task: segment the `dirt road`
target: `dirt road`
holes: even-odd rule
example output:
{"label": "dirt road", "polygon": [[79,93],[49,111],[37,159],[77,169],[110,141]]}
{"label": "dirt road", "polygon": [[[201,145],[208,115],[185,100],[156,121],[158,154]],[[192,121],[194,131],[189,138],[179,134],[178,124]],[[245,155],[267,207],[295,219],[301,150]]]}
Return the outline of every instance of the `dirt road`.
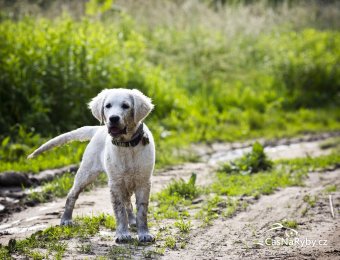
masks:
{"label": "dirt road", "polygon": [[[229,219],[220,218],[213,222],[213,225],[206,228],[197,228],[192,231],[186,248],[182,250],[167,250],[163,259],[210,259],[265,258],[309,258],[318,257],[334,259],[339,255],[340,251],[339,207],[340,203],[339,191],[331,194],[335,213],[334,219],[330,212],[329,196],[324,192],[325,185],[330,184],[340,185],[340,170],[321,173],[311,173],[305,187],[290,187],[281,190],[272,195],[262,197],[244,211]],[[216,144],[209,146],[197,146],[193,148],[201,155],[202,162],[196,163],[188,163],[156,172],[153,178],[152,192],[157,192],[167,185],[172,179],[181,178],[187,179],[194,171],[197,175],[197,185],[207,186],[213,179],[213,173],[218,166],[219,162],[235,159],[251,149],[249,144],[239,144]],[[65,199],[58,199],[52,202],[39,205],[14,214],[4,220],[0,225],[0,243],[6,245],[11,238],[22,238],[51,225],[57,225],[64,207]],[[321,150],[320,145],[328,136],[316,138],[292,139],[267,146],[265,151],[272,159],[285,158],[292,158],[308,156],[317,156],[329,153],[329,150]],[[327,240],[327,245],[298,247],[300,245],[290,246],[284,246],[266,245],[275,242],[273,234],[267,233],[272,224],[286,218],[296,220],[299,228],[296,238],[316,241]],[[74,215],[88,215],[102,213],[112,213],[108,188],[102,187],[82,194],[77,202]],[[316,198],[316,205],[312,208],[305,204],[306,195]],[[285,229],[275,231],[277,235],[282,235]]]}
{"label": "dirt road", "polygon": [[[213,225],[203,229],[198,229],[193,232],[185,250],[175,251],[169,251],[163,259],[284,259],[340,259],[340,223],[339,218],[340,192],[333,193],[331,199],[336,210],[334,218],[332,217],[329,200],[329,195],[325,194],[324,187],[330,184],[340,185],[340,169],[334,171],[319,173],[315,172],[311,173],[305,187],[288,187],[268,196],[262,196],[258,202],[252,205],[245,211],[232,218],[226,219],[220,218],[215,221]],[[273,223],[278,223],[284,219],[297,221],[297,234],[290,238],[291,246],[275,245],[275,241],[282,242],[281,238],[285,239],[285,228],[275,230],[275,234],[267,231],[273,227]],[[306,196],[316,197],[315,205],[310,208],[305,200]]]}

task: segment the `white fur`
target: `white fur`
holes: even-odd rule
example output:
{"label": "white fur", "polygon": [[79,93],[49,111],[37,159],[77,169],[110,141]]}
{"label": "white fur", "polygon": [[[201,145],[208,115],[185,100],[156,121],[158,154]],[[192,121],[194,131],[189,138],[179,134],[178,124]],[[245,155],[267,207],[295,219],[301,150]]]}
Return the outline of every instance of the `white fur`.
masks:
{"label": "white fur", "polygon": [[[92,113],[104,126],[83,127],[68,133],[59,136],[51,140],[32,153],[29,158],[33,157],[56,146],[75,140],[90,140],[75,178],[73,186],[68,195],[65,207],[65,211],[61,220],[61,224],[66,225],[71,224],[72,214],[75,202],[80,192],[89,184],[94,181],[100,172],[106,172],[108,176],[112,202],[117,221],[117,229],[116,234],[118,242],[123,242],[131,239],[128,229],[128,225],[133,225],[137,224],[139,240],[146,242],[153,241],[153,236],[148,232],[147,221],[147,212],[151,183],[150,178],[154,168],[155,158],[155,147],[153,138],[151,133],[144,123],[144,131],[149,139],[150,143],[145,146],[141,141],[136,147],[121,147],[113,145],[111,141],[112,137],[108,132],[113,123],[109,121],[112,116],[116,116],[121,119],[114,125],[115,129],[126,129],[125,133],[114,137],[121,141],[130,141],[141,123],[153,109],[153,106],[150,99],[137,90],[117,89],[105,89],[94,98],[89,104]],[[133,192],[136,196],[137,214],[137,220],[134,216],[130,199]]]}

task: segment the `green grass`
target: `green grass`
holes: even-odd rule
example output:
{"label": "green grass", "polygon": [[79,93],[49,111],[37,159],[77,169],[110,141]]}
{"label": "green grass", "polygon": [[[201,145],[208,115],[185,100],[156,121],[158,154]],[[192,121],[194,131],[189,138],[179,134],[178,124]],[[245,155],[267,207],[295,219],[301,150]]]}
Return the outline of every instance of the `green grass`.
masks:
{"label": "green grass", "polygon": [[264,152],[264,147],[259,143],[257,142],[253,144],[253,146],[251,152],[247,153],[243,156],[241,158],[229,163],[224,164],[221,171],[222,171],[228,174],[237,173],[241,173],[242,175],[246,175],[256,173],[260,171],[266,171],[271,169],[273,163],[269,160]]}
{"label": "green grass", "polygon": [[151,196],[151,201],[157,202],[157,206],[151,208],[153,215],[156,219],[168,218],[177,219],[184,216],[188,216],[188,211],[183,207],[190,205],[193,199],[199,196],[203,192],[199,187],[195,185],[196,178],[196,174],[193,173],[190,178],[188,182],[186,182],[182,179],[173,181],[164,189],[162,191]]}
{"label": "green grass", "polygon": [[330,185],[325,188],[325,192],[328,193],[332,193],[337,191],[337,187],[334,183],[334,185]]}
{"label": "green grass", "polygon": [[202,207],[195,215],[196,218],[201,219],[204,224],[207,225],[212,223],[212,220],[218,218],[219,214],[219,213],[215,211],[219,202],[222,202],[222,200],[219,196],[215,195],[216,196],[209,197],[206,199],[202,206]]}
{"label": "green grass", "polygon": [[153,250],[147,250],[143,251],[143,257],[148,259],[152,258],[150,259],[156,258],[156,260],[160,256],[164,255],[164,253],[165,249],[161,248]]}
{"label": "green grass", "polygon": [[185,233],[189,233],[189,232],[191,228],[191,223],[189,219],[189,221],[185,221],[182,219],[179,220],[174,223],[175,227],[176,227],[181,231],[179,232]]}
{"label": "green grass", "polygon": [[[27,199],[31,201],[38,202],[46,202],[59,197],[65,197],[68,193],[73,185],[75,174],[70,173],[66,173],[60,177],[58,177],[49,182],[46,183],[42,185],[40,190],[38,191],[33,191],[29,193]],[[107,183],[107,178],[106,174],[101,173],[98,177],[95,182],[86,188],[85,191],[89,190],[93,185],[102,185]]]}
{"label": "green grass", "polygon": [[195,218],[202,220],[202,226],[211,225],[213,220],[221,216],[228,218],[232,217],[238,210],[245,210],[246,204],[241,205],[239,198],[235,196],[233,197],[231,196],[227,198],[223,198],[218,195],[209,196],[203,203],[202,208],[195,214]]}
{"label": "green grass", "polygon": [[[128,12],[118,12],[111,16],[110,10],[98,8],[100,15],[87,13],[77,20],[65,14],[54,19],[26,17],[13,21],[3,14],[0,21],[0,85],[0,121],[1,159],[0,170],[37,171],[79,162],[85,146],[76,144],[63,149],[54,151],[31,161],[24,160],[25,156],[49,137],[83,125],[98,124],[86,108],[86,103],[102,89],[114,87],[138,88],[152,98],[157,107],[146,121],[154,134],[157,147],[157,167],[181,162],[193,157],[180,152],[192,142],[232,141],[263,137],[270,138],[299,135],[309,132],[340,130],[338,94],[339,85],[340,35],[337,29],[337,20],[338,9],[325,5],[294,3],[288,9],[283,5],[278,5],[273,8],[265,3],[240,4],[237,8],[226,5],[220,10],[214,10],[204,2],[196,1],[193,5],[193,13],[189,16],[172,1],[163,1],[151,8],[135,3],[124,8]],[[312,17],[321,17],[316,23]]]}
{"label": "green grass", "polygon": [[274,192],[278,187],[283,187],[301,184],[303,174],[299,174],[294,176],[285,170],[276,170],[269,172],[262,172],[252,176],[246,175],[247,176],[239,175],[233,175],[229,176],[224,173],[218,173],[218,178],[219,182],[212,184],[212,191],[222,195],[227,195],[234,196],[241,195],[256,196],[259,194],[270,194]]}
{"label": "green grass", "polygon": [[41,257],[44,258],[46,256],[35,251],[37,249],[45,249],[49,252],[49,255],[56,259],[61,259],[67,247],[67,240],[74,238],[81,238],[83,239],[88,238],[98,233],[101,228],[106,228],[111,230],[115,230],[115,221],[113,217],[102,213],[101,215],[89,217],[79,217],[75,219],[75,225],[71,226],[53,226],[42,231],[38,231],[27,238],[22,240],[18,240],[12,239],[7,246],[0,246],[0,252],[2,255],[3,259],[10,258],[10,254],[20,254],[32,257],[37,259]]}
{"label": "green grass", "polygon": [[300,185],[303,183],[303,179],[307,174],[308,172],[325,169],[331,166],[339,165],[340,157],[337,153],[329,155],[313,158],[309,157],[307,158],[303,158],[277,161],[274,165],[272,170],[258,173],[251,175],[242,175],[241,173],[237,174],[229,175],[224,172],[222,168],[217,174],[218,181],[212,184],[212,191],[218,194],[234,196],[246,195],[251,196],[257,196],[260,194],[272,194],[277,188],[289,186]]}
{"label": "green grass", "polygon": [[81,244],[82,245],[79,245],[78,250],[81,254],[82,253],[88,254],[92,252],[92,248],[91,244]]}
{"label": "green grass", "polygon": [[170,249],[174,249],[176,246],[176,239],[172,236],[167,236],[165,240],[164,246]]}
{"label": "green grass", "polygon": [[65,197],[71,188],[73,184],[74,178],[74,174],[70,173],[66,173],[60,177],[56,178],[52,181],[45,184],[41,186],[41,191],[34,191],[30,192],[28,196],[28,200],[29,200],[40,202],[45,202],[51,200],[52,198],[59,197]]}
{"label": "green grass", "polygon": [[295,229],[298,227],[298,224],[296,220],[283,220],[282,223],[283,226],[286,227],[290,228]]}
{"label": "green grass", "polygon": [[180,179],[181,180],[171,182],[163,191],[165,195],[178,197],[186,199],[192,199],[196,198],[199,194],[200,192],[198,188],[195,184],[197,176],[194,172],[187,183],[184,180]]}
{"label": "green grass", "polygon": [[239,207],[239,200],[234,198],[235,199],[229,198],[231,199],[228,199],[227,207],[225,211],[223,212],[223,216],[227,218],[231,217],[235,214]]}
{"label": "green grass", "polygon": [[285,160],[280,160],[276,163],[286,165],[290,166],[292,171],[298,170],[305,171],[319,171],[329,168],[327,167],[338,166],[340,161],[340,157],[339,153],[335,152],[331,154],[323,156],[315,157],[310,157],[293,159]]}
{"label": "green grass", "polygon": [[314,207],[316,203],[317,199],[317,196],[314,196],[306,195],[303,197],[303,201],[307,203],[309,203],[307,204],[311,207]]}
{"label": "green grass", "polygon": [[8,171],[10,170],[24,172],[31,172],[36,173],[43,170],[48,169],[59,168],[68,165],[75,164],[79,164],[81,160],[85,146],[85,144],[75,143],[59,148],[57,148],[52,151],[30,160],[26,159],[26,157],[33,149],[29,149],[30,152],[25,153],[25,155],[20,157],[13,161],[3,161],[0,165],[0,172]]}
{"label": "green grass", "polygon": [[131,249],[125,247],[119,246],[112,246],[110,249],[108,256],[109,259],[131,259],[132,253]]}

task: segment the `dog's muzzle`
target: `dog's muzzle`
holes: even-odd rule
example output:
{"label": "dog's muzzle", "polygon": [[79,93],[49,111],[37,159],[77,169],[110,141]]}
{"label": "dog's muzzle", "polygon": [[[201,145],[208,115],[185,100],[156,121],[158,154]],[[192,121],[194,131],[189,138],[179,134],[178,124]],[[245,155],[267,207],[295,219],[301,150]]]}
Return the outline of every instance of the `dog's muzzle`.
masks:
{"label": "dog's muzzle", "polygon": [[115,138],[125,134],[127,134],[127,128],[125,127],[126,128],[122,128],[115,126],[111,126],[109,127],[108,128],[108,132],[112,137],[116,137]]}

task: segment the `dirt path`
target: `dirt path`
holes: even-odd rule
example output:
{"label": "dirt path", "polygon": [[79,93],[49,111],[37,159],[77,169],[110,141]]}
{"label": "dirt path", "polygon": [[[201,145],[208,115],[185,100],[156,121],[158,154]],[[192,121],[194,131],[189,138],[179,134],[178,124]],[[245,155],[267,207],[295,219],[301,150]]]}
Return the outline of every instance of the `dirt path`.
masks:
{"label": "dirt path", "polygon": [[[248,210],[253,213],[244,212],[232,219],[225,221],[221,220],[217,220],[212,227],[206,230],[192,232],[193,239],[188,246],[188,250],[192,255],[193,258],[202,256],[215,258],[218,257],[224,258],[223,253],[220,256],[216,251],[226,253],[233,245],[225,241],[235,241],[241,238],[251,241],[249,235],[246,231],[245,227],[247,223],[257,218],[261,220],[258,227],[264,228],[274,216],[280,217],[289,212],[295,212],[294,206],[288,209],[280,207],[277,212],[273,209],[267,217],[268,223],[262,215],[266,212],[262,210],[272,205],[273,199],[282,198],[286,198],[287,202],[301,193],[301,188],[288,188],[270,196],[263,197],[257,204],[265,205],[260,207],[254,205]],[[249,144],[217,144],[206,147],[194,147],[199,153],[203,162],[195,163],[188,163],[163,170],[156,173],[152,180],[153,181],[152,192],[157,192],[166,186],[172,179],[181,178],[188,179],[192,172],[197,173],[197,183],[200,185],[208,185],[213,179],[211,173],[218,167],[218,163],[237,158],[246,152],[250,150]],[[11,238],[22,238],[51,225],[57,225],[64,207],[65,198],[52,202],[39,205],[14,214],[4,220],[0,225],[0,243],[6,245]],[[266,151],[269,156],[274,159],[310,156],[316,156],[329,153],[329,150],[324,150],[320,149],[320,144],[327,136],[316,139],[289,140],[285,143],[270,146],[266,147]],[[74,211],[74,216],[80,215],[88,215],[102,213],[112,213],[109,196],[109,191],[107,187],[97,188],[89,192],[81,194]],[[186,254],[187,250],[167,253],[165,258],[174,259]],[[235,256],[240,256],[244,253],[241,246],[239,251],[235,251]],[[330,176],[338,177],[339,172],[335,172]],[[257,214],[256,209],[263,209]],[[199,246],[202,250],[196,250]],[[329,223],[335,222],[331,219]],[[233,233],[232,237],[227,237]],[[228,228],[232,227],[233,231]]]}
{"label": "dirt path", "polygon": [[[332,184],[340,185],[340,169],[335,171],[320,173],[310,173],[305,187],[288,187],[268,196],[262,196],[258,202],[252,205],[245,211],[230,219],[218,219],[208,228],[195,230],[192,234],[185,250],[175,251],[169,251],[163,259],[280,259],[340,259],[340,223],[339,218],[340,192],[332,193],[332,200],[335,210],[335,217],[332,218],[329,201],[329,195],[324,193],[324,186]],[[270,245],[281,238],[285,238],[284,229],[277,230],[274,234],[269,231],[273,224],[280,222],[285,219],[297,221],[296,236],[292,237],[294,246],[280,246]],[[306,201],[306,196],[316,197],[315,207],[311,207]],[[301,244],[308,240],[311,244],[315,240],[315,245]]]}

